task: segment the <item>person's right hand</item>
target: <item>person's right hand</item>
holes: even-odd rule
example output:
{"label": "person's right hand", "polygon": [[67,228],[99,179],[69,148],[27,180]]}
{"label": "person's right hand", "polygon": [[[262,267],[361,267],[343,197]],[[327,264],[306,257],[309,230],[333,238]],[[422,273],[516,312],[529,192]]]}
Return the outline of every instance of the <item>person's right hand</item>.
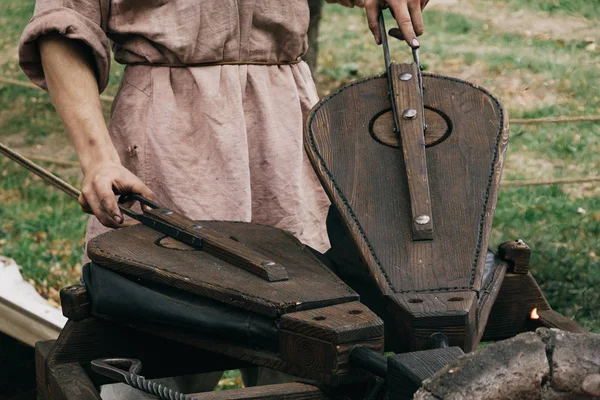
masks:
{"label": "person's right hand", "polygon": [[119,163],[112,161],[106,161],[95,165],[85,174],[81,194],[78,200],[81,206],[83,211],[95,215],[102,224],[111,228],[118,228],[123,222],[123,216],[118,206],[115,193],[134,193],[139,194],[147,198],[152,199],[153,195],[152,191],[136,176]]}
{"label": "person's right hand", "polygon": [[398,28],[392,28],[389,32],[390,36],[405,40],[411,48],[419,48],[420,45],[417,37],[423,34],[424,28],[422,11],[430,0],[364,0],[364,7],[366,11],[369,28],[371,31],[378,46],[382,41],[378,19],[381,8],[385,6],[389,7],[398,25]]}

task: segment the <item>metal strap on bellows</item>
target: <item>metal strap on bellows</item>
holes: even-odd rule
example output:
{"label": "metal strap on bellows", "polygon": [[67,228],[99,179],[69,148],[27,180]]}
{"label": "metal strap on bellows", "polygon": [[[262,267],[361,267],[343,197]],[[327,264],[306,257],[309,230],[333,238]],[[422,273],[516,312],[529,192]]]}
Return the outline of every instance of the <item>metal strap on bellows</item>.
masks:
{"label": "metal strap on bellows", "polygon": [[142,366],[141,361],[136,359],[118,358],[109,358],[105,359],[99,359],[91,361],[91,369],[95,372],[119,382],[125,383],[133,388],[138,389],[158,397],[163,400],[195,400],[196,398],[179,392],[169,388],[162,384],[148,380],[139,374]]}
{"label": "metal strap on bellows", "polygon": [[383,14],[379,14],[379,23],[389,88],[389,93],[395,127],[402,149],[410,199],[413,240],[433,240],[433,221],[425,149],[425,134],[426,130],[422,75],[418,48],[412,48],[413,64],[397,64],[390,61],[389,49]]}

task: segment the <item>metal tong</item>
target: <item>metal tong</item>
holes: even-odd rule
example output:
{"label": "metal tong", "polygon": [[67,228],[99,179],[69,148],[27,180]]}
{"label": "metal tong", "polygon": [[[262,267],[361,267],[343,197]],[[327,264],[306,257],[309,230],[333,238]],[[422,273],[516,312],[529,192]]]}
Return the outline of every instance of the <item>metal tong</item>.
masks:
{"label": "metal tong", "polygon": [[[158,204],[137,194],[122,194],[119,199],[119,209],[126,215],[157,231],[191,246],[203,250],[243,269],[269,282],[284,281],[290,279],[284,266],[264,255],[220,233],[171,210],[163,208]],[[0,142],[0,152],[75,199],[79,197],[81,193],[78,189],[4,145]],[[123,203],[138,201],[142,210],[140,214]]]}
{"label": "metal tong", "polygon": [[196,398],[168,388],[161,384],[148,380],[139,374],[142,367],[141,361],[137,359],[119,358],[108,358],[104,359],[99,359],[91,361],[91,367],[93,371],[116,381],[125,383],[132,387],[158,397],[164,400],[195,400]]}
{"label": "metal tong", "polygon": [[[423,90],[422,71],[422,67],[420,61],[419,51],[419,47],[411,47],[413,59],[413,61],[417,67],[418,72],[417,76],[419,88],[421,96],[420,95],[421,100],[420,104],[421,108],[421,114],[423,122],[424,131],[426,131],[426,125],[424,117],[424,103]],[[385,25],[384,19],[383,12],[380,12],[379,17],[379,23],[380,33],[382,40],[382,44],[384,55],[385,64],[386,70],[388,77],[390,73],[391,63],[388,40]],[[393,112],[395,113],[395,108],[393,108]]]}
{"label": "metal tong", "polygon": [[389,94],[393,116],[395,130],[400,140],[404,161],[404,165],[410,198],[412,238],[414,241],[427,240],[433,240],[433,221],[425,148],[425,135],[426,129],[423,80],[419,55],[419,48],[412,48],[413,64],[398,64],[391,62],[388,42],[383,13],[379,13],[379,25],[382,42],[389,89]]}

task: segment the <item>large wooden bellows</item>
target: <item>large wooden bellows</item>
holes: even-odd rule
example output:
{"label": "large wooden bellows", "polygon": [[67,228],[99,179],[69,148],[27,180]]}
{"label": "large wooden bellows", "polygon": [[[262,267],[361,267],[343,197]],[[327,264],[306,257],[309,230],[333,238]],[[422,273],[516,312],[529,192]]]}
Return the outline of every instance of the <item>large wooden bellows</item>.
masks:
{"label": "large wooden bellows", "polygon": [[464,81],[435,75],[423,75],[425,118],[426,166],[433,225],[431,240],[415,240],[412,208],[415,204],[408,191],[409,184],[399,137],[394,128],[388,78],[384,75],[364,79],[345,86],[321,101],[310,113],[305,130],[305,146],[314,167],[339,216],[330,215],[329,228],[333,249],[328,253],[337,261],[340,276],[361,295],[361,300],[384,319],[386,330],[386,347],[396,351],[418,350],[424,347],[428,336],[437,331],[447,334],[451,344],[470,352],[479,342],[491,308],[499,290],[507,266],[499,261],[485,271],[487,249],[508,138],[508,119],[500,103],[486,91]]}
{"label": "large wooden bellows", "polygon": [[[192,224],[220,233],[213,240],[235,241],[245,251],[264,257],[266,264],[280,265],[287,274],[286,280],[270,281],[230,260],[184,244],[146,226],[140,225],[100,235],[88,243],[88,254],[94,263],[84,275],[92,300],[94,315],[121,319],[134,328],[179,341],[257,365],[265,366],[295,375],[333,384],[361,380],[368,376],[364,371],[349,368],[349,351],[357,345],[383,353],[383,321],[358,300],[358,295],[324,265],[312,251],[287,232],[268,226],[245,223],[214,221],[188,221]],[[173,226],[182,218],[175,213],[163,212],[163,220]],[[112,278],[102,271],[108,270],[119,275]],[[118,289],[123,299],[114,297]]]}

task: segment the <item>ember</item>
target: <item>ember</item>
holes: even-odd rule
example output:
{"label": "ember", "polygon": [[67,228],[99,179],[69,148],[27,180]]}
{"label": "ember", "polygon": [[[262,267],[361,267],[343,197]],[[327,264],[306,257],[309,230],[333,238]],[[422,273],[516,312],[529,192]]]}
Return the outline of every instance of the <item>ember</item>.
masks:
{"label": "ember", "polygon": [[540,318],[540,317],[537,311],[537,308],[535,308],[531,311],[530,316],[530,318],[534,320],[536,320]]}

